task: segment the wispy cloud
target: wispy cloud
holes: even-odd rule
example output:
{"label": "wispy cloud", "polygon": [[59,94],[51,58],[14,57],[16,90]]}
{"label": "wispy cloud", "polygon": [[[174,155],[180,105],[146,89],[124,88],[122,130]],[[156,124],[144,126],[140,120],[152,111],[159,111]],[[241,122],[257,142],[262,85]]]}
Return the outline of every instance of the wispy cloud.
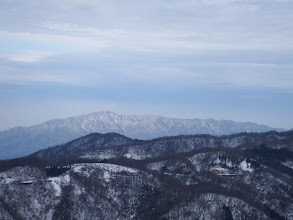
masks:
{"label": "wispy cloud", "polygon": [[50,30],[59,31],[62,36],[75,36],[79,39],[84,39],[79,42],[81,43],[87,41],[97,45],[102,42],[101,47],[110,48],[120,48],[132,50],[161,51],[176,50],[189,52],[195,50],[293,50],[293,39],[282,38],[285,36],[267,36],[259,33],[247,32],[241,32],[227,31],[223,32],[219,31],[182,31],[163,29],[156,31],[145,29],[136,31],[124,29],[108,29],[104,30],[93,27],[87,27],[74,24],[58,23],[49,23],[44,26]]}
{"label": "wispy cloud", "polygon": [[68,35],[52,33],[46,33],[22,32],[0,31],[0,43],[2,39],[17,40],[24,43],[28,42],[31,44],[37,44],[42,46],[43,45],[50,45],[52,50],[59,52],[60,50],[64,53],[63,48],[67,47],[67,51],[84,51],[93,50],[106,47],[107,43],[106,39],[101,40],[88,36],[73,36],[69,34]]}
{"label": "wispy cloud", "polygon": [[57,54],[49,51],[40,51],[28,50],[30,51],[25,51],[24,53],[9,55],[3,57],[6,58],[11,61],[18,62],[25,62],[30,63],[39,61]]}
{"label": "wispy cloud", "polygon": [[[15,7],[13,15],[32,21],[22,23],[10,15],[3,4],[3,20],[10,20],[11,24],[0,22],[2,29],[0,39],[13,39],[21,41],[34,41],[44,45],[50,45],[55,51],[67,44],[67,51],[83,51],[104,48],[112,49],[121,48],[130,50],[151,51],[167,53],[171,50],[175,50],[188,53],[195,50],[293,50],[293,36],[292,14],[289,9],[292,4],[288,1],[269,0],[265,2],[254,0],[247,1],[229,0],[206,0],[194,1],[190,0],[176,1],[168,1],[162,0],[145,3],[129,0],[122,3],[115,1],[97,1],[63,0],[47,2],[43,5],[34,0],[25,5],[20,2],[13,4]],[[82,13],[82,19],[75,18]],[[35,10],[29,10],[30,6]],[[37,50],[46,50],[41,48]],[[45,13],[37,13],[39,11]]]}
{"label": "wispy cloud", "polygon": [[[213,57],[202,60],[197,60],[204,55],[194,56],[194,59],[189,55],[181,58],[177,56],[173,55],[162,57],[150,52],[148,57],[144,52],[140,53],[134,52],[130,53],[124,50],[124,57],[122,50],[117,53],[113,52],[109,53],[84,53],[82,59],[78,54],[72,53],[67,53],[65,59],[63,54],[56,54],[43,62],[39,62],[37,66],[33,62],[22,65],[15,66],[14,63],[6,63],[6,69],[0,69],[0,82],[19,83],[23,82],[35,84],[41,82],[83,86],[88,87],[102,88],[107,87],[119,88],[143,86],[157,87],[161,87],[162,83],[168,88],[173,88],[182,91],[187,88],[191,89],[194,87],[209,87],[230,89],[234,88],[266,88],[288,90],[292,90],[293,86],[293,65],[289,64],[271,64],[265,63],[261,64],[250,62],[239,63],[227,61],[236,53],[230,54],[227,58],[221,61],[215,62]],[[247,59],[245,56],[239,60]]]}
{"label": "wispy cloud", "polygon": [[[260,95],[266,97],[266,105],[263,109],[274,109],[277,105],[292,112],[292,104],[293,76],[293,16],[292,12],[293,2],[289,0],[179,0],[151,0],[147,1],[127,0],[122,1],[114,0],[57,0],[45,1],[33,0],[27,1],[19,0],[1,1],[0,14],[0,83],[16,93],[28,91],[32,88],[38,88],[38,95],[53,99],[64,93],[66,97],[75,100],[82,94],[82,98],[90,96],[94,101],[97,97],[111,103],[142,102],[170,103],[175,106],[180,105],[182,99],[187,103],[200,101],[202,112],[222,109],[222,115],[234,114],[233,107],[239,105],[243,109],[258,104],[248,97],[243,106],[237,97]],[[32,97],[37,92],[31,92],[25,98],[34,101]],[[270,96],[280,91],[287,95]],[[263,111],[254,111],[255,118]],[[228,97],[234,96],[233,103]],[[82,92],[74,92],[82,87]],[[168,107],[164,107],[162,111],[168,111]],[[56,86],[60,89],[55,93]],[[97,91],[93,96],[92,90]],[[207,95],[206,90],[212,92]],[[226,100],[224,106],[222,99]],[[70,92],[66,91],[70,87]]]}

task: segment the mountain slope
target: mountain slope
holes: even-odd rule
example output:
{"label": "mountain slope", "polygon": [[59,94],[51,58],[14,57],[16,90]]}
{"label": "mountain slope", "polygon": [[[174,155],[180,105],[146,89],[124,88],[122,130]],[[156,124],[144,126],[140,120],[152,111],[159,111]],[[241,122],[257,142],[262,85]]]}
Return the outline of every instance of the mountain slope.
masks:
{"label": "mountain slope", "polygon": [[[0,162],[0,168],[5,164],[12,167],[0,173],[0,219],[158,219],[217,219],[221,220],[242,219],[277,219],[281,220],[293,218],[293,131],[288,132],[247,133],[218,137],[207,135],[164,137],[148,141],[133,140],[115,133],[105,134],[90,134],[72,141],[66,144],[43,150],[31,155],[28,159],[20,158],[16,167],[15,160]],[[39,161],[37,166],[31,166],[36,156]],[[107,155],[107,160],[101,161],[103,155]],[[89,154],[93,157],[82,157]]]}
{"label": "mountain slope", "polygon": [[122,134],[132,138],[145,139],[150,139],[163,136],[197,134],[223,135],[242,132],[265,132],[274,129],[267,126],[253,123],[234,122],[232,121],[207,119],[208,120],[194,119],[179,119],[165,118],[160,116],[146,115],[130,116],[132,115],[119,115],[109,112],[99,112],[86,115],[57,120],[52,120],[39,125],[28,127],[19,127],[0,132],[0,148],[1,152],[0,159],[13,158],[26,155],[41,149],[59,144],[65,143],[73,139],[90,133],[97,132],[101,133],[114,132]]}
{"label": "mountain slope", "polygon": [[125,157],[126,158],[138,160],[169,155],[179,153],[183,153],[204,148],[243,148],[265,145],[275,149],[285,148],[293,151],[293,131],[279,133],[279,132],[274,131],[263,133],[242,133],[226,136],[196,135],[187,135],[164,137],[146,141],[138,140],[133,140],[117,133],[109,133],[105,134],[93,133],[69,142],[65,144],[53,147],[36,152],[28,157],[37,158],[43,160],[48,160],[72,158],[77,159],[90,159],[100,160]]}

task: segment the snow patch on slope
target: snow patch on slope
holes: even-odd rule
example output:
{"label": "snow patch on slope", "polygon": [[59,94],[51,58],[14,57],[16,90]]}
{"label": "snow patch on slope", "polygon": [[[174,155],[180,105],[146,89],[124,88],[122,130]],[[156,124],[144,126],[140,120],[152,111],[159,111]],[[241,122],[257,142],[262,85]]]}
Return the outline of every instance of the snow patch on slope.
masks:
{"label": "snow patch on slope", "polygon": [[61,185],[60,187],[61,179],[58,177],[52,177],[54,178],[49,178],[49,180],[50,180],[53,187],[55,191],[55,196],[59,197],[61,194]]}
{"label": "snow patch on slope", "polygon": [[99,168],[112,172],[116,173],[121,172],[126,172],[131,173],[133,174],[138,172],[139,171],[133,168],[126,167],[112,164],[103,163],[99,163],[97,164]]}
{"label": "snow patch on slope", "polygon": [[89,177],[91,174],[93,172],[98,168],[104,171],[103,176],[106,182],[109,182],[112,173],[126,172],[129,173],[133,174],[139,172],[135,169],[131,168],[117,165],[104,163],[91,163],[87,164],[74,164],[73,168],[73,172],[79,173],[87,177]]}
{"label": "snow patch on slope", "polygon": [[104,178],[106,182],[109,182],[111,178],[111,175],[109,171],[105,171],[103,175],[103,179]]}
{"label": "snow patch on slope", "polygon": [[205,156],[205,153],[200,153],[188,158],[192,164],[193,164],[197,172],[200,172],[202,169],[202,164],[203,166],[202,160]]}
{"label": "snow patch on slope", "polygon": [[252,172],[255,170],[251,167],[251,163],[247,163],[245,159],[244,162],[243,160],[240,164],[240,167],[243,171]]}
{"label": "snow patch on slope", "polygon": [[210,170],[218,172],[220,175],[231,175],[229,172],[229,170],[225,168],[219,167],[215,167]]}
{"label": "snow patch on slope", "polygon": [[162,161],[158,162],[154,162],[147,165],[147,168],[153,170],[160,171],[163,166],[164,166],[165,162],[166,161]]}
{"label": "snow patch on slope", "polygon": [[55,191],[55,196],[57,197],[61,196],[61,191],[62,193],[61,186],[66,185],[70,182],[70,177],[69,175],[65,175],[65,176],[58,177],[54,177],[48,178],[48,179],[53,187]]}
{"label": "snow patch on slope", "polygon": [[287,167],[293,169],[293,162],[291,161],[286,161],[288,162],[283,162],[282,164]]}

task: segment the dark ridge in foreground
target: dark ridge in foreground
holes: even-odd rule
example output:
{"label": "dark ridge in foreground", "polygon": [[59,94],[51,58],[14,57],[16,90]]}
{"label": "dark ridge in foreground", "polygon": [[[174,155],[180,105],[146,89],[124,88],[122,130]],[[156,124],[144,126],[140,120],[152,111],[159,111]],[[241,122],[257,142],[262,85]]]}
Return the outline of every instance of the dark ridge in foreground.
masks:
{"label": "dark ridge in foreground", "polygon": [[202,135],[183,135],[157,138],[152,140],[147,141],[132,139],[116,133],[109,133],[105,134],[93,133],[69,142],[65,144],[39,151],[29,156],[47,160],[65,158],[102,159],[125,157],[135,159],[142,159],[164,155],[191,151],[196,149],[208,147],[210,148],[219,147],[241,148],[245,148],[263,144],[266,144],[274,148],[278,148],[287,147],[293,150],[293,146],[289,144],[293,142],[292,135],[293,131],[283,132],[269,131],[271,132],[259,133],[242,133],[222,136]]}

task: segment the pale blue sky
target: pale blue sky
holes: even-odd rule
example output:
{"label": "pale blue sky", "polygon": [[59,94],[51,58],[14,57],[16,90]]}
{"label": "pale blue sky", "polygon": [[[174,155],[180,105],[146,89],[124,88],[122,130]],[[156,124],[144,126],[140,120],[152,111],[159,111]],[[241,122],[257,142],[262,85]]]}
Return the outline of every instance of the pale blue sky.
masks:
{"label": "pale blue sky", "polygon": [[99,111],[109,110],[121,114],[155,114],[172,117],[229,119],[237,121],[250,121],[280,128],[293,128],[293,0],[196,0],[151,0],[147,1],[127,0],[53,0],[49,1],[35,0],[0,0],[0,131],[17,126],[27,126],[40,123],[50,119],[67,117]]}

